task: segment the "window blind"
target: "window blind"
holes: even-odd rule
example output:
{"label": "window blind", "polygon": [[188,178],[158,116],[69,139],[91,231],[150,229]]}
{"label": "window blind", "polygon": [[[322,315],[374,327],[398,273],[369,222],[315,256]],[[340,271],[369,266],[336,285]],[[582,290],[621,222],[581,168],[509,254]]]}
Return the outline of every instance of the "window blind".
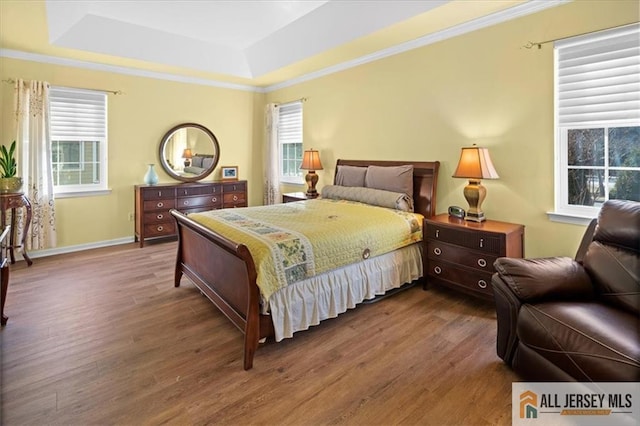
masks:
{"label": "window blind", "polygon": [[53,140],[92,140],[106,137],[106,116],[107,112],[106,93],[97,91],[57,88],[51,87],[50,92],[50,122],[51,136]]}
{"label": "window blind", "polygon": [[605,122],[613,123],[626,120],[640,120],[640,23],[592,34],[566,39],[555,43],[555,58],[557,62],[557,72],[556,79],[558,124],[562,126],[583,124],[587,122]]}
{"label": "window blind", "polygon": [[296,101],[290,103],[279,105],[278,139],[280,144],[302,143],[302,101]]}

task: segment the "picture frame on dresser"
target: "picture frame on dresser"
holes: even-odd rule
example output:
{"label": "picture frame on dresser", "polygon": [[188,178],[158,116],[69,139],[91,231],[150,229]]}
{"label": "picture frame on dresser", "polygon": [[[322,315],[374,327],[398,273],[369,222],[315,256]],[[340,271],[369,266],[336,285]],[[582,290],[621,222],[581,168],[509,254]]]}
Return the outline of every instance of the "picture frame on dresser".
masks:
{"label": "picture frame on dresser", "polygon": [[237,180],[238,178],[238,166],[222,166],[221,169],[221,176],[222,180]]}

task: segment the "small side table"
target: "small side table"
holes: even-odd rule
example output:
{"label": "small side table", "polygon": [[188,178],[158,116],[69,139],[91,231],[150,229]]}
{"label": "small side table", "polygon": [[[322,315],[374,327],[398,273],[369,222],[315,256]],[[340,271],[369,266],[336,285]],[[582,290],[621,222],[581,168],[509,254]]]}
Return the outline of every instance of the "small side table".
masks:
{"label": "small side table", "polygon": [[[29,267],[33,264],[26,251],[25,243],[32,216],[32,211],[30,202],[24,193],[4,193],[0,195],[0,225],[4,226],[6,222],[6,214],[7,210],[11,209],[11,222],[10,227],[11,231],[9,237],[9,244],[6,248],[10,256],[11,264],[15,264],[14,248],[18,248],[22,247],[22,254]],[[22,240],[19,245],[15,245],[16,215],[16,208],[22,208],[23,206],[26,210],[26,216],[23,229]]]}
{"label": "small side table", "polygon": [[306,193],[304,192],[293,192],[291,193],[285,193],[282,195],[283,203],[293,202],[297,201],[301,201],[320,198],[320,196],[314,197],[307,197]]}

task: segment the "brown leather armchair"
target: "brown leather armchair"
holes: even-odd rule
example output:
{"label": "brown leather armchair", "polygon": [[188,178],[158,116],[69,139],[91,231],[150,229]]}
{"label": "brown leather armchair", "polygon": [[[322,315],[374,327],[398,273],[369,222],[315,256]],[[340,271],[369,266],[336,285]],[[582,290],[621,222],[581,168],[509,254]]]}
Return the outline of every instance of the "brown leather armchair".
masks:
{"label": "brown leather armchair", "polygon": [[497,314],[497,354],[526,381],[591,381],[595,382],[640,381],[640,202],[609,200],[603,205],[597,220],[592,221],[582,241],[575,260],[567,257],[532,259],[498,258],[494,264],[497,271],[492,278]]}

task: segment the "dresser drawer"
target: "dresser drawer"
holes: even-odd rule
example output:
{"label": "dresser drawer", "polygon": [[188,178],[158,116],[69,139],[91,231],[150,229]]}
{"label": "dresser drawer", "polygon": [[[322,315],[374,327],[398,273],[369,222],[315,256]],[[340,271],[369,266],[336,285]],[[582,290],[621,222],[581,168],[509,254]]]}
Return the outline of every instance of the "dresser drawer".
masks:
{"label": "dresser drawer", "polygon": [[164,210],[168,211],[170,209],[175,208],[175,199],[161,199],[155,200],[144,201],[143,206],[145,212],[153,210]]}
{"label": "dresser drawer", "polygon": [[176,192],[175,188],[168,188],[159,187],[155,188],[145,188],[141,190],[143,200],[154,200],[171,199],[175,198]]}
{"label": "dresser drawer", "polygon": [[504,244],[500,234],[494,234],[483,232],[460,229],[456,229],[444,226],[428,224],[427,229],[427,238],[431,240],[435,240],[481,251],[488,253],[492,253],[500,257]]}
{"label": "dresser drawer", "polygon": [[174,220],[168,210],[159,211],[147,213],[144,214],[144,224],[155,224],[165,222],[170,222]]}
{"label": "dresser drawer", "polygon": [[144,229],[145,236],[149,237],[168,236],[176,233],[176,225],[174,220],[170,222],[166,222],[149,224],[145,224]]}
{"label": "dresser drawer", "polygon": [[242,182],[226,182],[222,184],[223,186],[223,192],[226,194],[230,192],[239,192],[246,193],[246,182],[244,181]]}
{"label": "dresser drawer", "polygon": [[465,248],[445,243],[439,241],[427,240],[427,256],[431,259],[438,261],[448,262],[477,269],[491,273],[495,272],[493,264],[499,256],[495,256],[481,252],[472,251]]}
{"label": "dresser drawer", "polygon": [[213,184],[215,185],[192,186],[177,187],[177,196],[180,197],[191,196],[215,194],[221,194],[222,190],[222,184]]}
{"label": "dresser drawer", "polygon": [[212,209],[221,206],[222,202],[221,203],[222,197],[215,195],[207,195],[203,196],[195,197],[190,197],[178,198],[177,203],[177,208],[181,210],[185,209],[194,208],[205,207],[208,209]]}
{"label": "dresser drawer", "polygon": [[232,206],[230,207],[237,206],[235,207],[242,206],[246,206],[246,193],[224,193],[224,207]]}
{"label": "dresser drawer", "polygon": [[474,291],[482,293],[487,296],[493,297],[493,292],[491,286],[491,281],[492,273],[474,271],[446,262],[430,261],[428,275],[434,278],[447,281]]}

